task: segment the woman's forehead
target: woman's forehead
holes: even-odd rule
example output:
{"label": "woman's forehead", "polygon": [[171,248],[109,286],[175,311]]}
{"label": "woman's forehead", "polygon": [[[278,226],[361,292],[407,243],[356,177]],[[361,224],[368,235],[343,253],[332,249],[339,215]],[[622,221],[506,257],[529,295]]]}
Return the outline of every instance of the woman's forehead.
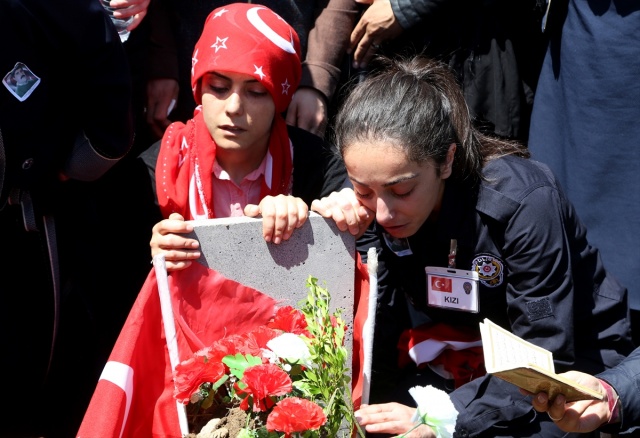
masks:
{"label": "woman's forehead", "polygon": [[343,154],[346,161],[348,155],[364,155],[365,160],[368,155],[370,159],[376,154],[383,154],[388,156],[395,161],[409,161],[408,157],[403,147],[392,141],[388,140],[365,139],[356,141],[353,142],[343,148]]}
{"label": "woman's forehead", "polygon": [[259,83],[257,79],[251,75],[244,73],[235,72],[222,70],[214,70],[206,73],[207,78],[217,78],[232,81],[252,82]]}
{"label": "woman's forehead", "polygon": [[409,173],[421,172],[428,168],[437,168],[436,163],[431,158],[420,162],[410,159],[405,148],[392,141],[359,141],[350,144],[343,149],[343,158],[349,173],[358,174],[363,173],[370,174],[385,174],[385,178],[391,178],[397,175]]}
{"label": "woman's forehead", "polygon": [[408,159],[403,149],[393,144],[382,142],[358,142],[345,149],[343,158],[348,169],[352,169],[356,172],[362,171],[368,173],[377,172],[390,174],[401,171],[416,164]]}

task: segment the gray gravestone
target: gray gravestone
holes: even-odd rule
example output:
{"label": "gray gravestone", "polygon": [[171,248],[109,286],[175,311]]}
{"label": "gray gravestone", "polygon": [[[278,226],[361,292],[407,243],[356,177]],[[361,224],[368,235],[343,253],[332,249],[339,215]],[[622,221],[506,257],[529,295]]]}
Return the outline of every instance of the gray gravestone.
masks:
{"label": "gray gravestone", "polygon": [[312,211],[307,221],[301,228],[295,230],[291,238],[278,244],[266,243],[262,236],[262,220],[248,217],[224,218],[190,221],[195,226],[191,236],[199,241],[202,255],[198,261],[204,265],[219,272],[229,278],[267,294],[286,305],[298,307],[298,302],[306,298],[308,293],[306,282],[310,275],[318,279],[318,285],[328,290],[331,296],[331,310],[340,309],[348,330],[344,341],[351,355],[352,345],[355,269],[355,239],[350,233],[339,231],[332,219],[327,220]]}

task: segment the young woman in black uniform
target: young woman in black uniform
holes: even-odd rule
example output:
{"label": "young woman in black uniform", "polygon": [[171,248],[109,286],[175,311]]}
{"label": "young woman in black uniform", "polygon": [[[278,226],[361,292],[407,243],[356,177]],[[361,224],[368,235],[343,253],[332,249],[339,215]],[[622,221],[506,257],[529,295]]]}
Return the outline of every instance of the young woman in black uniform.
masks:
{"label": "young woman in black uniform", "polygon": [[[446,65],[421,57],[399,60],[380,58],[378,68],[352,91],[336,118],[335,137],[354,187],[315,201],[311,208],[326,217],[333,217],[340,228],[358,236],[363,255],[371,245],[378,250],[378,296],[370,404],[356,411],[360,423],[370,433],[399,435],[412,429],[413,402],[407,390],[414,386],[432,385],[448,392],[458,412],[455,436],[494,437],[547,437],[565,436],[546,415],[539,415],[516,386],[485,374],[479,339],[479,323],[487,318],[525,339],[553,352],[557,373],[571,369],[595,373],[614,366],[633,350],[627,318],[626,289],[607,274],[597,250],[588,243],[585,229],[547,166],[529,159],[527,151],[517,144],[487,137],[474,130],[462,92]],[[435,432],[425,425],[411,431],[410,437],[435,437]]]}

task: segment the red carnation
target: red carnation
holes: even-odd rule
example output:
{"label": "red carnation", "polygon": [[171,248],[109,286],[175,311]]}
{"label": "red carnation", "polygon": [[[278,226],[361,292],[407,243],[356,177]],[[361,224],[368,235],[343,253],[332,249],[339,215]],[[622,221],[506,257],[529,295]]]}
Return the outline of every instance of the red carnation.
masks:
{"label": "red carnation", "polygon": [[309,430],[318,430],[326,421],[326,417],[321,407],[315,403],[308,400],[296,397],[289,397],[280,401],[273,409],[267,419],[266,427],[269,432],[275,431],[284,432],[286,438],[290,438],[292,433],[303,432]]}
{"label": "red carnation", "polygon": [[291,306],[285,306],[278,309],[274,318],[268,325],[271,328],[278,329],[295,334],[300,335],[310,336],[307,330],[307,323],[305,315],[297,309]]}
{"label": "red carnation", "polygon": [[235,342],[237,351],[245,355],[251,355],[257,357],[262,357],[262,349],[266,347],[267,342],[281,334],[281,331],[261,326],[236,338]]}
{"label": "red carnation", "polygon": [[226,370],[224,364],[217,362],[207,360],[204,356],[197,356],[184,361],[177,365],[174,374],[175,387],[174,394],[174,398],[185,405],[189,403],[192,394],[198,391],[200,384],[207,382],[215,382],[224,376]]}
{"label": "red carnation", "polygon": [[209,361],[216,362],[222,362],[222,359],[226,356],[235,354],[236,350],[233,343],[224,339],[215,342],[210,346],[203,349],[196,353],[197,356],[201,353],[206,356]]}
{"label": "red carnation", "polygon": [[263,411],[269,408],[273,405],[273,401],[268,397],[275,396],[279,396],[287,394],[292,391],[292,381],[288,374],[275,364],[262,364],[249,367],[245,370],[241,381],[248,386],[242,391],[249,394],[253,397],[253,411]]}

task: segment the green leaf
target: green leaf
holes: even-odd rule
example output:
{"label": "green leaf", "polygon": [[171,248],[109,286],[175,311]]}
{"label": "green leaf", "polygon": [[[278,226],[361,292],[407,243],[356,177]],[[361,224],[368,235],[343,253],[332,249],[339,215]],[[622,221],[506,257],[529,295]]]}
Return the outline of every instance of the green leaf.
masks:
{"label": "green leaf", "polygon": [[214,383],[213,384],[211,388],[212,389],[212,393],[214,392],[225,383],[229,378],[229,376],[225,374],[218,380]]}
{"label": "green leaf", "polygon": [[225,356],[221,361],[228,366],[231,373],[239,379],[243,379],[242,378],[247,367],[258,365],[262,363],[261,359],[257,357],[250,355],[245,355],[238,353],[239,354]]}

